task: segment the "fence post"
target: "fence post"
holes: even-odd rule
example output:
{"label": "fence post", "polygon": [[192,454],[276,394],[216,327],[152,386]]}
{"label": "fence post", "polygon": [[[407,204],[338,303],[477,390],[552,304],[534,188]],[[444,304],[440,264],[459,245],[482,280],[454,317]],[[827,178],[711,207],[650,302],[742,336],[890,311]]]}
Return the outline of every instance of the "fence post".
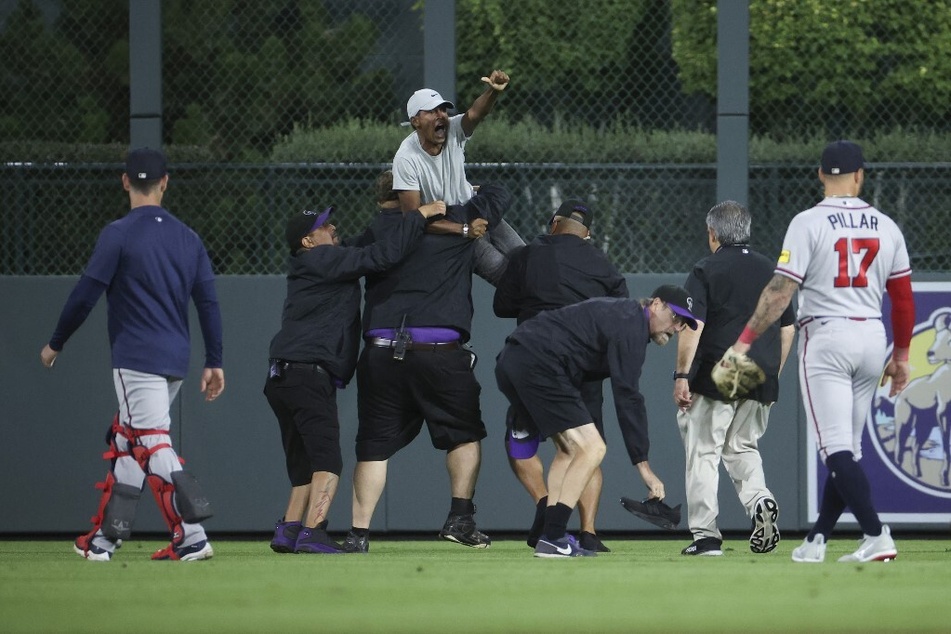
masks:
{"label": "fence post", "polygon": [[162,148],[162,90],[161,69],[162,65],[161,36],[161,3],[153,0],[129,0],[129,65],[130,97],[130,147]]}
{"label": "fence post", "polygon": [[456,64],[455,47],[455,0],[426,0],[424,11],[424,41],[423,52],[424,82],[426,87],[436,90],[446,99],[456,102],[455,68]]}
{"label": "fence post", "polygon": [[748,197],[749,159],[748,148],[749,106],[749,3],[735,0],[718,0],[717,5],[718,22],[717,27],[718,66],[717,93],[717,201],[731,199],[746,205]]}

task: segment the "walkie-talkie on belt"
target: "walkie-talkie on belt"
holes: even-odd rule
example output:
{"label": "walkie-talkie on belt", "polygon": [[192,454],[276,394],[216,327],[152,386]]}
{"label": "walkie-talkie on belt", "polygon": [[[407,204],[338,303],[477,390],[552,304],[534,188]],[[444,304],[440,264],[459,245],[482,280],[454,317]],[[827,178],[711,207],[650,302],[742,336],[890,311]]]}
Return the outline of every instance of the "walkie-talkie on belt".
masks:
{"label": "walkie-talkie on belt", "polygon": [[412,341],[411,335],[405,328],[406,315],[404,314],[399,330],[396,332],[394,352],[393,353],[393,360],[400,361],[404,360],[407,347]]}

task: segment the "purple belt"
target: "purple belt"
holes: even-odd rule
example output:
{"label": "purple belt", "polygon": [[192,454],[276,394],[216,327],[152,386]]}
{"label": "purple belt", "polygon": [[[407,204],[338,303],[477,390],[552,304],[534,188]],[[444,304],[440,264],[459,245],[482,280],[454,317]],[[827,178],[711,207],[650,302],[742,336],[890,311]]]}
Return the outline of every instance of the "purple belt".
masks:
{"label": "purple belt", "polygon": [[[411,327],[406,329],[414,343],[425,343],[429,344],[438,343],[455,343],[457,348],[461,337],[460,333],[456,330],[451,328],[431,327]],[[386,339],[391,341],[396,339],[396,329],[388,328],[384,329],[375,329],[367,331],[363,336],[368,340],[374,338]]]}

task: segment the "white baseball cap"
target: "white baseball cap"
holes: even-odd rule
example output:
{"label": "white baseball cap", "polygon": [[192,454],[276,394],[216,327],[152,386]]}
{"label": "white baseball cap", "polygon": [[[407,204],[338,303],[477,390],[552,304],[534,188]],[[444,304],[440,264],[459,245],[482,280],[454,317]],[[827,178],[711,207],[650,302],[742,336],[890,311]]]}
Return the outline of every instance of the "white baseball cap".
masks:
{"label": "white baseball cap", "polygon": [[421,111],[428,111],[437,109],[440,106],[445,105],[451,109],[455,108],[453,103],[443,98],[437,91],[426,88],[415,91],[407,103],[407,115],[409,119],[415,116]]}

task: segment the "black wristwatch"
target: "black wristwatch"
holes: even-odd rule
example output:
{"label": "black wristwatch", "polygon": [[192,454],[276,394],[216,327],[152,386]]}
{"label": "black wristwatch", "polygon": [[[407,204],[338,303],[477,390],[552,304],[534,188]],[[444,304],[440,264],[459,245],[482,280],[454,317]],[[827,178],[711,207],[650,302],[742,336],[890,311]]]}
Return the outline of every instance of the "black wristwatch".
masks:
{"label": "black wristwatch", "polygon": [[675,371],[673,374],[673,380],[682,379],[688,379],[689,377],[689,373],[679,373]]}

